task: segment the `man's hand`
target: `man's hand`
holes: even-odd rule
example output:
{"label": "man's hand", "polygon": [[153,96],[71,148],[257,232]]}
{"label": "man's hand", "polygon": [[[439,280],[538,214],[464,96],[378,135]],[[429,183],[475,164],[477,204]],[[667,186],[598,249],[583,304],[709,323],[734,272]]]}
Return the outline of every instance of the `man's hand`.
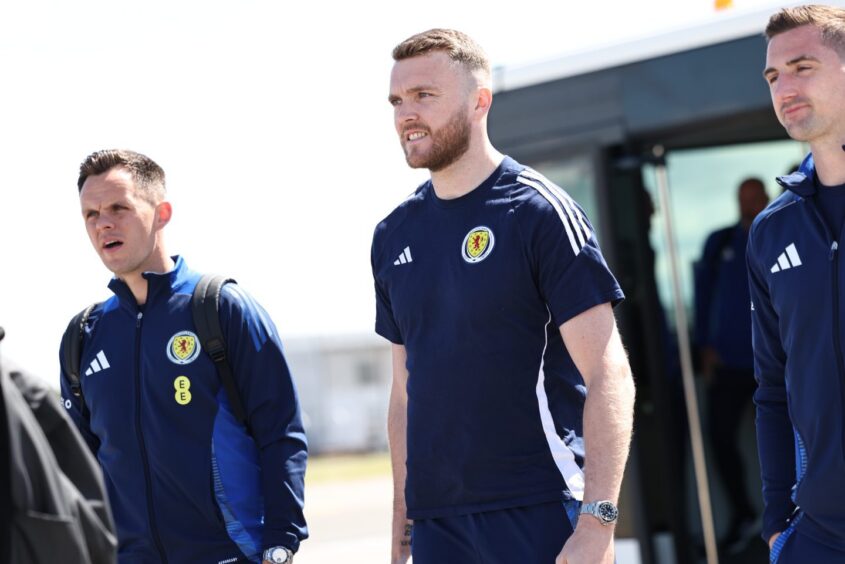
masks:
{"label": "man's hand", "polygon": [[583,515],[579,520],[577,527],[565,544],[562,550],[555,560],[555,564],[614,564],[614,553],[613,534],[616,527],[603,525],[591,516]]}
{"label": "man's hand", "polygon": [[392,540],[391,553],[391,564],[405,564],[411,556],[411,541],[412,521],[400,519],[394,519]]}
{"label": "man's hand", "polygon": [[774,544],[782,533],[781,532],[777,532],[771,536],[768,542],[768,545],[770,550],[772,549]]}

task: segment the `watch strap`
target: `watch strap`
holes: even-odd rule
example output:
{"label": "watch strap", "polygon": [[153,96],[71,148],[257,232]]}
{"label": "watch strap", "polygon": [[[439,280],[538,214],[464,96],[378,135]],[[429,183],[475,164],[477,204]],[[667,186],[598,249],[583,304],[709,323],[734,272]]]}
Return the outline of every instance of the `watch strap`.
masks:
{"label": "watch strap", "polygon": [[[594,502],[581,504],[582,506],[579,513],[591,515],[604,525],[609,525],[615,523],[618,519],[618,507],[609,500],[599,500]],[[605,505],[609,506],[610,512],[612,514],[612,518],[608,519],[604,512],[599,508]]]}
{"label": "watch strap", "polygon": [[[293,552],[289,549],[283,546],[274,546],[265,550],[262,555],[262,560],[270,562],[274,564],[284,563],[285,564],[292,564],[293,560]],[[274,554],[278,554],[278,551],[283,551],[285,555],[285,559],[283,560],[274,559]]]}

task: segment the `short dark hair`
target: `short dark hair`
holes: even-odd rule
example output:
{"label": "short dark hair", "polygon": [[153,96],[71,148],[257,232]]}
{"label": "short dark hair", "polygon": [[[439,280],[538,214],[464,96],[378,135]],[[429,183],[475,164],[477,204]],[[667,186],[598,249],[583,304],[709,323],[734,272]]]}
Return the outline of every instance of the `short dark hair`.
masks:
{"label": "short dark hair", "polygon": [[765,188],[765,184],[760,178],[755,176],[751,176],[743,179],[739,184],[738,189],[747,184],[756,185]]}
{"label": "short dark hair", "polygon": [[490,64],[487,56],[481,46],[465,33],[453,29],[435,28],[412,36],[402,42],[393,49],[392,56],[395,62],[437,51],[445,52],[450,59],[463,65],[469,71],[481,70],[488,75],[490,74]]}
{"label": "short dark hair", "polygon": [[164,170],[149,157],[134,151],[122,149],[108,149],[93,152],[81,163],[77,185],[80,193],[87,178],[108,172],[115,168],[122,168],[129,172],[140,195],[151,203],[156,204],[165,199],[166,191]]}
{"label": "short dark hair", "polygon": [[802,26],[811,25],[819,30],[822,42],[827,46],[835,50],[841,56],[845,56],[845,9],[826,5],[810,4],[781,9],[770,17],[764,33],[769,41],[774,37],[780,34]]}

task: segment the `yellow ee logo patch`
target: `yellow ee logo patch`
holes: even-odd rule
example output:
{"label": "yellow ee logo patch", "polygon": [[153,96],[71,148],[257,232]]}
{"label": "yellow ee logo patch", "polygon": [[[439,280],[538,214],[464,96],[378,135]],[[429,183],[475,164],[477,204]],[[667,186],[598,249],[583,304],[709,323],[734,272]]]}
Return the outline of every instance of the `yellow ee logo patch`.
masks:
{"label": "yellow ee logo patch", "polygon": [[176,391],[175,396],[176,402],[181,405],[186,405],[191,402],[192,396],[189,390],[191,385],[190,380],[185,376],[178,376],[174,381],[174,387]]}
{"label": "yellow ee logo patch", "polygon": [[493,249],[495,241],[492,230],[485,226],[478,226],[468,232],[463,241],[461,250],[463,259],[469,263],[477,263],[487,258]]}

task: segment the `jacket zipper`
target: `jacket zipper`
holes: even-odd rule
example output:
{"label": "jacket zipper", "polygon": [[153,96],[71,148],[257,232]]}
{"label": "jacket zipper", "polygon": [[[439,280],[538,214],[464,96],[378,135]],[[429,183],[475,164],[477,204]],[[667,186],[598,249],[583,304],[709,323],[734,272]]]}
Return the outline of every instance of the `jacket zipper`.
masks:
{"label": "jacket zipper", "polygon": [[800,433],[796,427],[794,430],[795,439],[796,463],[796,483],[791,497],[793,502],[797,506],[798,491],[806,474],[808,462],[808,457],[805,445]]}
{"label": "jacket zipper", "polygon": [[[829,261],[832,265],[832,287],[833,309],[833,340],[838,376],[842,405],[845,405],[845,364],[843,364],[843,357],[841,343],[840,311],[839,306],[840,295],[839,288],[839,262],[838,243],[818,209],[817,201],[814,197],[811,201],[811,205],[818,221],[821,223],[823,231],[831,242],[829,253]],[[845,433],[841,433],[841,456],[845,460]]]}
{"label": "jacket zipper", "polygon": [[167,560],[160,537],[154,515],[154,506],[152,494],[152,483],[147,452],[141,426],[141,324],[144,313],[139,311],[137,315],[136,328],[135,357],[135,406],[136,410],[135,419],[137,437],[140,449],[145,481],[149,523],[154,542],[162,562],[166,564]]}
{"label": "jacket zipper", "polygon": [[[840,297],[839,286],[839,269],[838,265],[839,261],[838,245],[838,241],[833,241],[831,245],[831,258],[833,265],[833,301],[834,335],[834,344],[839,378],[840,392],[842,400],[842,405],[845,405],[845,367],[843,364],[843,359],[841,343],[840,322],[840,310],[839,301]],[[845,459],[845,433],[843,433],[842,440],[842,455]]]}

